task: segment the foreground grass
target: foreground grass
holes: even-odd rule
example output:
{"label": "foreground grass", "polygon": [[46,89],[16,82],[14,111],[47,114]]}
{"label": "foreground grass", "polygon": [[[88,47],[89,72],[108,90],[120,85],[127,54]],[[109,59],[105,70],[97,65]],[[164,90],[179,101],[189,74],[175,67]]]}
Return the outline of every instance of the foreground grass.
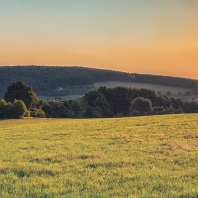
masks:
{"label": "foreground grass", "polygon": [[104,119],[36,119],[4,120],[0,120],[0,197],[6,198],[11,197],[17,198],[36,197],[121,197],[194,197],[198,196],[198,172],[197,168],[198,160],[198,114],[187,115],[172,115],[128,118]]}

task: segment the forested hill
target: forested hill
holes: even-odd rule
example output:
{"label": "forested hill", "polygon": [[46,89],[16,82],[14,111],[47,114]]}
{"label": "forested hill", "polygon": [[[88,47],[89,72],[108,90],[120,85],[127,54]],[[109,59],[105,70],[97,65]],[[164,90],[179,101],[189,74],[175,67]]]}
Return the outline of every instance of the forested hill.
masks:
{"label": "forested hill", "polygon": [[198,81],[196,80],[184,78],[166,76],[162,76],[145,74],[141,74],[121,72],[109,70],[97,69],[81,67],[71,67],[49,66],[0,66],[0,95],[5,92],[8,85],[18,80],[24,81],[26,83],[31,86],[36,93],[44,95],[49,93],[51,89],[52,90],[56,89],[57,86],[65,87],[68,86],[74,86],[91,85],[96,82],[114,81],[133,82],[155,84],[177,87],[188,88],[193,88],[198,87]]}

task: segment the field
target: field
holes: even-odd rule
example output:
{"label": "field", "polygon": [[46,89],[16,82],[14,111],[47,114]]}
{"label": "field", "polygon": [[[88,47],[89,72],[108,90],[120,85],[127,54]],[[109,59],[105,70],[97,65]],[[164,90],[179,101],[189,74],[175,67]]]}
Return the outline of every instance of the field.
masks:
{"label": "field", "polygon": [[140,117],[103,119],[32,119],[6,120],[0,120],[0,197],[5,198],[23,198],[32,197],[36,198],[73,197],[144,197],[144,198],[153,197],[167,198],[168,197],[198,197],[198,172],[197,168],[198,160],[198,114],[181,114],[179,115],[172,115]]}
{"label": "field", "polygon": [[[167,91],[170,91],[172,95],[172,96],[179,97],[184,97],[185,99],[185,93],[189,91],[193,92],[192,91],[192,89],[182,88],[176,87],[172,87],[160,85],[152,84],[139,83],[131,82],[124,82],[112,81],[108,81],[106,82],[102,82],[94,83],[94,85],[97,89],[98,88],[101,86],[105,86],[113,88],[114,87],[119,86],[135,88],[144,88],[151,89],[157,92],[160,91],[162,95],[163,94],[166,95]],[[181,95],[178,94],[180,91]],[[191,97],[192,99],[192,96]]]}
{"label": "field", "polygon": [[[106,86],[110,88],[112,88],[118,86],[129,87],[134,88],[144,88],[151,89],[157,92],[160,91],[162,95],[163,94],[166,95],[167,91],[169,91],[171,92],[171,96],[187,99],[190,99],[198,96],[189,95],[191,96],[186,96],[185,93],[190,91],[192,94],[192,89],[183,88],[175,87],[170,87],[161,85],[149,84],[142,83],[128,82],[110,81],[106,81],[108,82],[98,82],[93,84],[93,85],[95,88],[95,90],[99,88],[101,86]],[[64,100],[72,100],[78,98],[82,96],[82,94],[78,94],[80,95],[73,95],[61,96],[61,99]],[[39,99],[45,100],[48,99],[53,99],[57,97],[53,96],[41,96],[40,94]],[[180,91],[180,96],[179,94]]]}
{"label": "field", "polygon": [[78,94],[80,95],[75,94],[74,95],[60,96],[50,96],[38,95],[38,98],[41,100],[51,100],[57,98],[61,98],[61,100],[73,100],[81,97],[83,95],[81,94],[82,95]]}

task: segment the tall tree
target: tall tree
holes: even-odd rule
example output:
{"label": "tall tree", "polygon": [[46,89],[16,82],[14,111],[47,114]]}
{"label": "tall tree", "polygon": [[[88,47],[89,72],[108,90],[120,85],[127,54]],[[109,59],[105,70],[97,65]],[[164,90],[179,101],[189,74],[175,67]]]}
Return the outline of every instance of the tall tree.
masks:
{"label": "tall tree", "polygon": [[22,100],[25,104],[27,108],[28,109],[29,109],[34,105],[36,105],[39,101],[35,92],[33,92],[32,88],[26,84],[22,81],[18,81],[13,83],[7,87],[7,91],[5,93],[4,98],[7,102],[11,102],[12,103],[16,100]]}

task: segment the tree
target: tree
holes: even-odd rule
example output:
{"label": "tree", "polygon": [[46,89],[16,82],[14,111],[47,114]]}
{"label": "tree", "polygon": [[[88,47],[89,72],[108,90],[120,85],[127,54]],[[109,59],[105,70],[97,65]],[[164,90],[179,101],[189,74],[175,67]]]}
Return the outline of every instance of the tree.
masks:
{"label": "tree", "polygon": [[160,95],[162,94],[161,91],[158,91],[157,94]]}
{"label": "tree", "polygon": [[139,97],[131,101],[130,112],[131,115],[147,115],[151,114],[152,110],[153,110],[152,103],[149,99]]}
{"label": "tree", "polygon": [[110,105],[106,99],[106,98],[103,94],[98,91],[92,91],[86,94],[85,95],[83,99],[84,105],[86,109],[85,117],[109,117],[113,114],[112,113],[110,109]]}
{"label": "tree", "polygon": [[167,91],[166,94],[167,96],[171,96],[171,92],[169,91]]}
{"label": "tree", "polygon": [[33,92],[32,88],[26,84],[22,81],[18,81],[13,83],[7,87],[7,91],[5,93],[4,98],[7,102],[11,102],[12,103],[16,100],[22,100],[25,104],[27,108],[28,109],[29,109],[34,105],[38,103],[38,101],[39,101],[35,92]]}
{"label": "tree", "polygon": [[7,102],[3,99],[1,100],[0,101],[0,118],[20,118],[24,116],[27,110],[25,105],[23,101],[19,100],[15,100],[13,104],[11,102],[5,103]]}
{"label": "tree", "polygon": [[3,118],[5,113],[6,105],[7,104],[5,100],[3,99],[1,100],[0,101],[0,118]]}
{"label": "tree", "polygon": [[63,101],[65,102],[58,100],[47,100],[49,101],[45,101],[43,106],[42,109],[45,112],[46,116],[46,117],[59,118],[71,118],[79,116],[77,115],[76,115],[69,103],[68,101]]}
{"label": "tree", "polygon": [[12,117],[15,118],[20,118],[24,116],[27,110],[25,105],[23,101],[21,100],[15,100],[13,104],[13,113]]}
{"label": "tree", "polygon": [[192,95],[191,91],[187,91],[186,93],[185,91],[185,96],[191,96]]}

